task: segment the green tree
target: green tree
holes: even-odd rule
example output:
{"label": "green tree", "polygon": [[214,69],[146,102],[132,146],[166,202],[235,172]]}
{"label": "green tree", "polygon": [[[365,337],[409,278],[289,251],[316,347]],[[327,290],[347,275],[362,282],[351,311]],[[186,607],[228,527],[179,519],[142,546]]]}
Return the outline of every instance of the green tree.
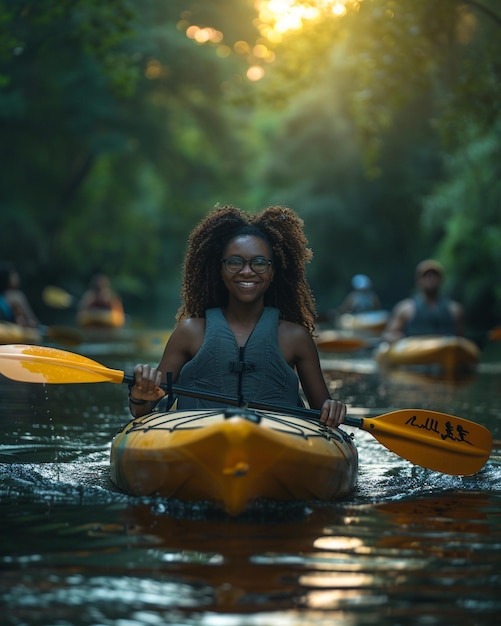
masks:
{"label": "green tree", "polygon": [[17,234],[6,242],[2,254],[15,260],[26,278],[43,282],[57,280],[78,290],[97,267],[111,274],[127,292],[141,296],[178,279],[186,232],[196,219],[223,195],[238,198],[246,160],[238,134],[230,130],[237,119],[224,105],[224,80],[235,74],[234,59],[221,58],[190,42],[178,24],[185,2],[160,3],[150,0],[138,4],[120,0],[104,4],[89,0],[71,2],[9,3],[0,37],[2,88],[0,96],[0,121],[3,139],[0,156],[3,171],[1,229]]}
{"label": "green tree", "polygon": [[501,237],[501,222],[499,212],[501,204],[501,125],[483,137],[474,131],[470,143],[448,157],[443,181],[436,185],[432,193],[425,201],[422,219],[425,231],[437,245],[438,255],[451,270],[449,284],[455,295],[463,301],[469,314],[470,324],[482,329],[497,325],[501,317],[501,248],[499,244]]}
{"label": "green tree", "polygon": [[[444,195],[441,180],[447,188],[451,170],[449,155],[460,155],[473,142],[496,141],[500,99],[499,60],[501,55],[500,18],[496,1],[425,0],[410,3],[404,0],[366,0],[350,3],[347,15],[340,19],[325,12],[320,23],[306,24],[300,32],[290,31],[275,48],[277,61],[269,68],[258,97],[261,105],[280,107],[271,151],[266,162],[266,183],[275,196],[288,198],[305,212],[317,254],[313,276],[320,298],[335,291],[331,283],[347,282],[348,268],[372,267],[388,304],[406,295],[413,289],[413,267],[424,256],[438,255],[447,265],[453,287],[461,285],[472,318],[485,321],[494,317],[496,296],[490,269],[499,265],[495,251],[489,246],[481,251],[481,233],[493,233],[492,220],[478,205],[500,206],[495,185],[483,185],[483,197],[471,198],[467,217],[457,203],[439,212],[436,202],[423,201],[429,197]],[[483,279],[463,271],[472,258],[485,257]],[[493,182],[499,175],[495,159],[483,159],[484,178]],[[438,229],[425,228],[422,217],[426,205],[426,223],[432,210],[437,212]],[[479,178],[474,170],[466,177],[466,161],[461,172],[465,180]],[[359,172],[360,161],[364,163],[366,176]]]}
{"label": "green tree", "polygon": [[[170,308],[175,309],[180,268],[187,234],[199,217],[217,202],[232,202],[250,209],[277,202],[289,204],[303,215],[316,258],[310,274],[322,307],[334,306],[355,271],[370,272],[387,306],[410,292],[415,262],[437,253],[451,268],[451,284],[460,286],[465,260],[486,257],[483,268],[498,263],[494,246],[481,247],[480,234],[493,233],[492,215],[474,203],[498,206],[495,184],[482,184],[482,197],[468,190],[472,203],[450,205],[452,178],[459,171],[465,183],[479,179],[470,160],[460,164],[460,155],[498,141],[499,105],[500,18],[495,0],[363,0],[346,2],[347,14],[337,18],[326,1],[302,3],[321,8],[321,22],[305,22],[302,30],[287,32],[279,43],[249,0],[215,0],[209,3],[114,0],[49,0],[34,2],[0,0],[0,152],[2,209],[0,227],[9,234],[2,254],[17,261],[24,277],[38,287],[57,280],[78,291],[96,266],[113,275],[134,304],[166,293]],[[494,317],[496,295],[492,280],[476,281],[465,289],[471,311],[490,310]],[[482,181],[498,180],[496,159],[482,158]],[[262,65],[265,77],[257,83],[245,79],[247,67]],[[189,27],[206,38],[187,37]]]}

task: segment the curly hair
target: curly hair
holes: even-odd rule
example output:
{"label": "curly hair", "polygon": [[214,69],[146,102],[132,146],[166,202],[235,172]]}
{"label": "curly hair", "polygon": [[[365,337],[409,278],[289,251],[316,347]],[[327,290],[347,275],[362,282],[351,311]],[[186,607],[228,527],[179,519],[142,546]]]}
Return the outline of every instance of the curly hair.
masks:
{"label": "curly hair", "polygon": [[265,305],[278,308],[281,318],[304,326],[313,334],[316,317],[316,307],[314,297],[306,277],[306,265],[313,257],[303,230],[303,222],[292,209],[278,206],[269,207],[254,216],[230,205],[217,207],[195,227],[188,240],[188,247],[183,266],[183,281],[181,291],[182,304],[176,315],[177,322],[190,317],[205,317],[205,311],[210,308],[223,307],[227,304],[228,294],[220,274],[221,260],[226,245],[238,235],[248,234],[260,237],[272,248],[275,276],[265,295]]}

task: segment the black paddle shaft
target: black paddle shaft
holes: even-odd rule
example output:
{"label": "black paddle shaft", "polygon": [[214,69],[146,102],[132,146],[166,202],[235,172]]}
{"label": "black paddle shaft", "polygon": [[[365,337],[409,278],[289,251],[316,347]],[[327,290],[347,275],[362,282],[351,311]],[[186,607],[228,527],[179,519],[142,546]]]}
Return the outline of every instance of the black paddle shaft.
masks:
{"label": "black paddle shaft", "polygon": [[[161,387],[168,395],[174,393],[182,396],[197,398],[209,401],[220,403],[224,405],[251,408],[259,410],[270,411],[281,413],[286,413],[312,421],[318,421],[319,417],[319,411],[298,407],[260,403],[253,401],[244,401],[243,404],[239,404],[238,399],[215,393],[208,393],[198,390],[193,390],[173,384],[162,384]],[[350,426],[361,428],[363,423],[363,418],[359,418],[346,416],[343,423]],[[130,385],[135,383],[134,376],[128,375],[124,375],[124,382]]]}

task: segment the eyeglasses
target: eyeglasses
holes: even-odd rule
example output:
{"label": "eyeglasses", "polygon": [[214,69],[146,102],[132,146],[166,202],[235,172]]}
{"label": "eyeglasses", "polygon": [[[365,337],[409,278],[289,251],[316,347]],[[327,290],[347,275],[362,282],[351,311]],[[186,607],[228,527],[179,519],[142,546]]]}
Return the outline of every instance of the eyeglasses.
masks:
{"label": "eyeglasses", "polygon": [[248,263],[253,272],[257,274],[263,274],[268,271],[272,261],[260,256],[256,256],[249,260],[245,260],[242,256],[231,256],[221,260],[226,270],[232,274],[236,274],[242,271]]}

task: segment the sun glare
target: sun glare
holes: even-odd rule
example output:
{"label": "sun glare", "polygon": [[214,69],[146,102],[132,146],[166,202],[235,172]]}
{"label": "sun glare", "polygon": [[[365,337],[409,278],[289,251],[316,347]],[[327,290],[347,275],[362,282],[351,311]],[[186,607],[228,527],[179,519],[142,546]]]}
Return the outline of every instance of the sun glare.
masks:
{"label": "sun glare", "polygon": [[260,39],[252,46],[243,41],[237,41],[231,48],[223,42],[224,37],[222,32],[210,27],[202,27],[189,23],[188,16],[184,14],[178,24],[178,28],[185,31],[187,37],[201,45],[212,44],[216,47],[216,54],[220,57],[226,57],[233,53],[245,58],[248,64],[247,78],[251,81],[260,81],[265,75],[263,64],[271,64],[275,59],[274,46],[280,43],[287,33],[299,32],[307,22],[312,22],[331,16],[342,18],[347,12],[347,6],[356,8],[363,0],[255,0],[254,4],[257,14],[256,25],[260,34]]}
{"label": "sun glare", "polygon": [[299,31],[307,21],[314,21],[329,12],[338,17],[343,16],[346,12],[346,4],[354,0],[318,0],[314,2],[305,2],[301,0],[256,0],[255,7],[258,13],[259,27],[262,35],[267,37],[271,41],[279,42],[282,36],[289,31]]}

